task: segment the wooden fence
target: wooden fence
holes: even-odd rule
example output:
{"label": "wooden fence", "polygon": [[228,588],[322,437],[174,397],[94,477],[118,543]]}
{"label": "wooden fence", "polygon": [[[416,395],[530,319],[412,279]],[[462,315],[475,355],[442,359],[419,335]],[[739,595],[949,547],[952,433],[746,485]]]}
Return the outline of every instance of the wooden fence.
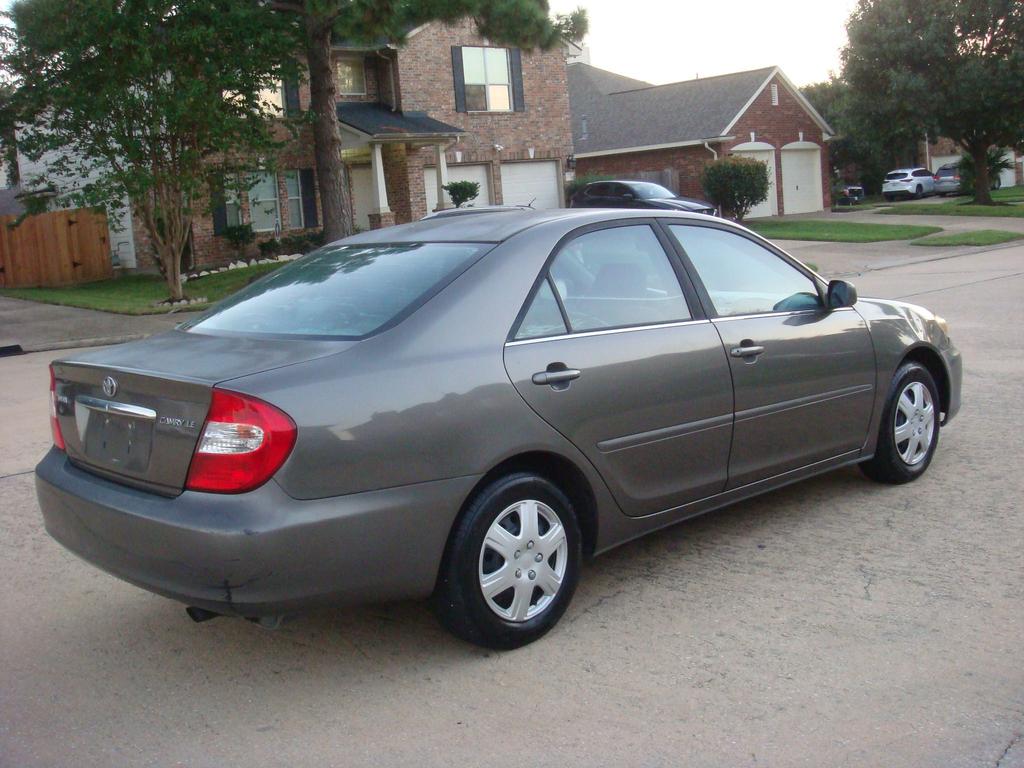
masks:
{"label": "wooden fence", "polygon": [[0,216],[0,287],[60,286],[99,280],[112,277],[112,267],[106,216],[103,212],[87,209],[54,211],[26,217],[14,227],[17,216]]}

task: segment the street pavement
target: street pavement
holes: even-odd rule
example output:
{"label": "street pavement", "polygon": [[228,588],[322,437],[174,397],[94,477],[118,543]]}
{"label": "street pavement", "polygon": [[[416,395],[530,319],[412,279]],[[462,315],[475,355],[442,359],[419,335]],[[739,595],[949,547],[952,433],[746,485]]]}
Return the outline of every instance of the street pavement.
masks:
{"label": "street pavement", "polygon": [[917,768],[1024,768],[1024,438],[1021,377],[1024,372],[1024,246],[862,272],[856,281],[861,294],[899,297],[928,306],[948,319],[966,363],[963,412],[943,433],[935,460],[925,478],[900,488],[872,484],[853,469],[830,474],[662,531],[602,556],[586,568],[576,598],[558,627],[540,642],[511,653],[487,652],[456,641],[440,629],[422,603],[317,611],[270,632],[240,620],[188,621],[181,606],[111,578],[66,553],[42,529],[30,470],[48,445],[46,352],[0,361],[0,766],[190,766],[687,766],[845,766]]}

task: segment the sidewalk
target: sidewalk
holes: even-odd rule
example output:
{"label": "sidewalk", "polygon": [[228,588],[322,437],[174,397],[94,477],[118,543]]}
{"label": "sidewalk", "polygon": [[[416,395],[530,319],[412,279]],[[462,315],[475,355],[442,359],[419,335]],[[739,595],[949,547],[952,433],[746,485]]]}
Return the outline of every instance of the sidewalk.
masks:
{"label": "sidewalk", "polygon": [[27,301],[0,296],[0,350],[17,345],[26,352],[120,343],[140,338],[173,328],[177,324],[191,317],[195,313],[180,313],[161,315],[131,316]]}

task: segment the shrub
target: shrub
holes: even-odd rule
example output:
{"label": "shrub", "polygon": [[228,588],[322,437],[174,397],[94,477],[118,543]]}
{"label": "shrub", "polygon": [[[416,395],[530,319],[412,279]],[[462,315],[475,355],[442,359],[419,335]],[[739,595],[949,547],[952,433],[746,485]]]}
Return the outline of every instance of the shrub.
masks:
{"label": "shrub", "polygon": [[229,226],[224,229],[223,235],[235,249],[239,259],[249,261],[245,254],[248,245],[252,243],[255,239],[255,234],[250,223],[237,225]]}
{"label": "shrub", "polygon": [[[993,189],[1003,171],[1014,169],[1013,162],[1006,159],[1002,149],[990,148],[987,152],[987,161],[990,185]],[[960,159],[958,168],[961,181],[960,193],[965,194],[975,194],[975,180],[976,176],[973,157],[965,152]]]}
{"label": "shrub", "polygon": [[460,208],[465,203],[472,201],[478,197],[480,190],[480,183],[464,180],[462,181],[455,181],[443,186],[443,188],[448,194],[453,204],[456,208]]}
{"label": "shrub", "polygon": [[275,258],[281,251],[281,242],[275,238],[272,238],[267,240],[263,241],[258,244],[259,251],[262,258]]}
{"label": "shrub", "polygon": [[769,192],[769,183],[767,166],[763,162],[750,158],[731,156],[715,161],[705,167],[701,177],[701,184],[707,198],[713,203],[721,208],[723,215],[741,221],[754,206],[766,200]]}

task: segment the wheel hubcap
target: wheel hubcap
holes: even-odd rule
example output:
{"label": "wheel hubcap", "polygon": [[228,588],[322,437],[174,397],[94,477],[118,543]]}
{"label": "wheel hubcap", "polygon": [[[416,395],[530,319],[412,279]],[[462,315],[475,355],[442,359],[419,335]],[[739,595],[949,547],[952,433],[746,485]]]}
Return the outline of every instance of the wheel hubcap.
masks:
{"label": "wheel hubcap", "polygon": [[921,382],[911,382],[903,390],[898,399],[894,420],[894,440],[898,454],[905,463],[912,466],[918,464],[925,459],[932,445],[935,429],[936,413],[930,390]]}
{"label": "wheel hubcap", "polygon": [[488,530],[481,548],[478,570],[479,585],[487,605],[496,614],[507,621],[522,622],[533,618],[548,608],[561,586],[566,572],[568,547],[564,527],[555,511],[541,501],[525,500],[508,507],[500,513]]}

